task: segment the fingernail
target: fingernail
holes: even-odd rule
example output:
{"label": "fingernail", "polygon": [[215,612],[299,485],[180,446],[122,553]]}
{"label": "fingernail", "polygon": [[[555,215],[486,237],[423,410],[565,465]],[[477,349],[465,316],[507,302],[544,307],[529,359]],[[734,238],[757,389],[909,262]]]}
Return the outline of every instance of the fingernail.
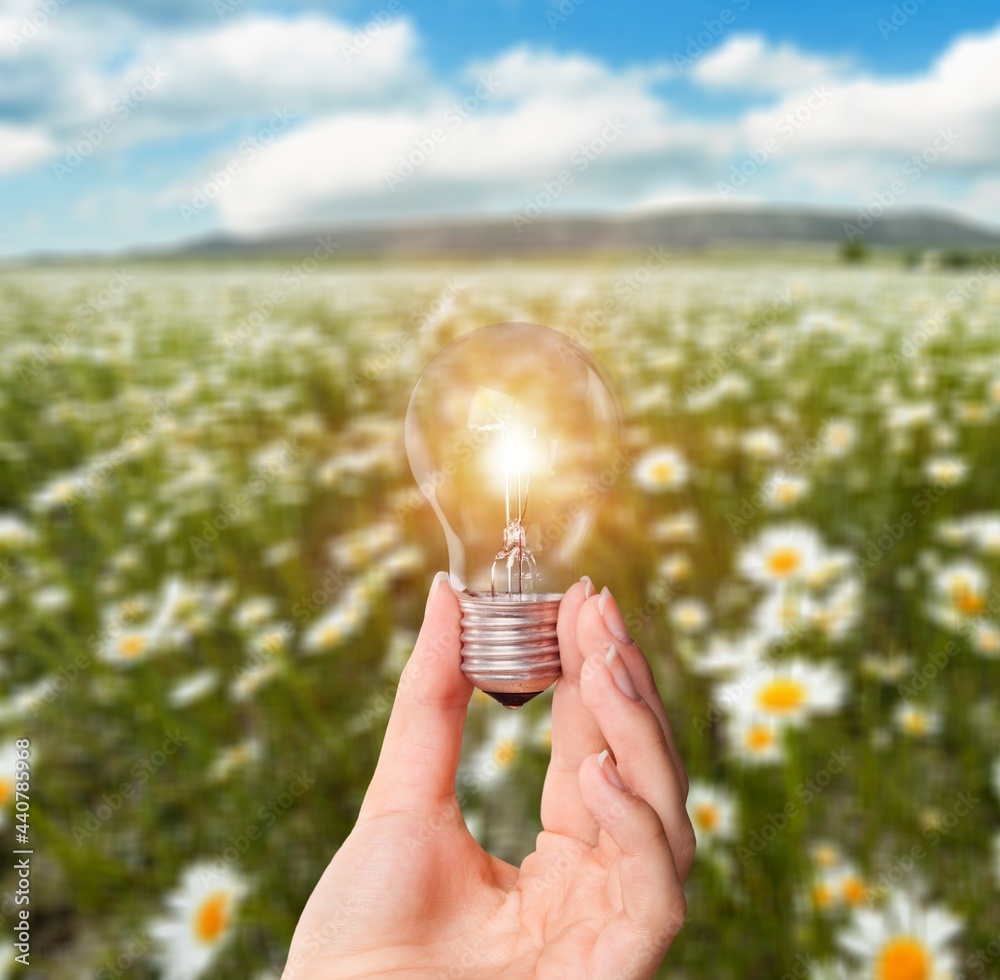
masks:
{"label": "fingernail", "polygon": [[629,632],[623,616],[609,589],[605,586],[602,590],[598,605],[598,610],[607,628],[615,638],[624,643],[631,643]]}
{"label": "fingernail", "polygon": [[589,576],[585,575],[579,580],[585,584],[585,599],[588,599],[596,593],[595,587]]}
{"label": "fingernail", "polygon": [[610,784],[619,790],[627,792],[627,788],[618,771],[614,763],[609,759],[609,750],[605,749],[600,755],[598,761],[603,774]]}
{"label": "fingernail", "polygon": [[630,674],[615,645],[611,643],[605,658],[605,663],[617,686],[626,696],[635,701],[641,700]]}
{"label": "fingernail", "polygon": [[443,582],[447,581],[449,577],[449,573],[445,571],[438,571],[435,575],[430,588],[428,599],[434,596],[440,586]]}

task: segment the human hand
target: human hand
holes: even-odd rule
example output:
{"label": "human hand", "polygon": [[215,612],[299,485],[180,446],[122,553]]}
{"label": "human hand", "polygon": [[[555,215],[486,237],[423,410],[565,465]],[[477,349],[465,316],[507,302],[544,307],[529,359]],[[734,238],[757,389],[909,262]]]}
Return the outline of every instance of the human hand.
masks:
{"label": "human hand", "polygon": [[552,711],[552,754],[544,785],[537,847],[518,868],[487,854],[467,830],[454,790],[471,687],[460,668],[460,612],[443,572],[433,583],[421,632],[401,678],[379,761],[354,829],[334,857],[308,901],[295,932],[282,980],[310,980],[398,975],[441,978],[525,977],[602,980],[651,977],[684,921],[686,908],[682,887],[694,857],[695,838],[685,807],[688,783],[649,666],[628,634],[622,615],[607,589],[598,597],[588,578],[573,586],[563,598],[557,623],[563,674],[555,688]]}

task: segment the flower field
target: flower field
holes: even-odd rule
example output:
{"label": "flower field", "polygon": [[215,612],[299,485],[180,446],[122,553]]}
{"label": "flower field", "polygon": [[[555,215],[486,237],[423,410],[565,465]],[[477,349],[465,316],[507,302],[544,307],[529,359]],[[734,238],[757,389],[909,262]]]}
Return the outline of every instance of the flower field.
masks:
{"label": "flower field", "polygon": [[[1000,282],[990,261],[953,271],[906,269],[896,256],[848,266],[822,254],[519,261],[377,263],[336,259],[321,241],[312,256],[0,270],[0,833],[11,851],[21,827],[15,807],[16,739],[30,741],[31,967],[13,965],[17,878],[9,859],[0,873],[0,977],[277,978],[305,898],[356,818],[433,573],[447,562],[440,529],[412,483],[401,438],[406,399],[423,364],[449,340],[482,324],[521,319],[562,329],[594,352],[616,384],[625,418],[624,449],[581,570],[611,589],[654,669],[692,782],[689,805],[700,846],[687,887],[689,918],[662,971],[674,978],[868,977],[889,980],[1000,976]],[[550,693],[511,713],[477,692],[470,711],[459,791],[470,828],[490,851],[517,862],[533,847],[548,749]]]}

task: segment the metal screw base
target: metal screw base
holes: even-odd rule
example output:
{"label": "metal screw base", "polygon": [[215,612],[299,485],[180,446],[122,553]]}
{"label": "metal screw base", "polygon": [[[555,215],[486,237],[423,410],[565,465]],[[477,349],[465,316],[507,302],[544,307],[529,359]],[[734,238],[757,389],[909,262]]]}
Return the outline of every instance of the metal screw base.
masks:
{"label": "metal screw base", "polygon": [[508,708],[517,708],[546,689],[559,678],[561,670],[556,626],[561,595],[553,593],[525,594],[518,595],[462,592],[457,594],[461,612],[462,670],[474,685]]}

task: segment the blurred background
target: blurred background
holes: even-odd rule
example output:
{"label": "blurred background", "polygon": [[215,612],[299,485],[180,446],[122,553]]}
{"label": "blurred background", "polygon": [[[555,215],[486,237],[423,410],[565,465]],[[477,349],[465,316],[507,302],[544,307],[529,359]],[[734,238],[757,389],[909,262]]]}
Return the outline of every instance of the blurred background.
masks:
{"label": "blurred background", "polygon": [[[447,342],[480,325],[514,319],[548,324],[587,347],[616,384],[625,416],[624,449],[580,569],[611,589],[653,665],[693,782],[689,807],[701,844],[688,886],[689,917],[662,974],[686,978],[870,977],[888,980],[1000,976],[1000,512],[997,453],[1000,419],[1000,24],[993,4],[910,1],[797,8],[764,0],[617,7],[600,0],[388,2],[0,0],[0,825],[7,847],[32,847],[30,967],[14,962],[18,879],[10,859],[0,874],[0,977],[278,978],[303,903],[355,821],[433,574],[447,562],[442,535],[406,467],[401,420],[419,370]],[[476,694],[464,745],[460,795],[470,828],[487,849],[517,863],[532,849],[549,743],[550,691],[514,714]]]}

